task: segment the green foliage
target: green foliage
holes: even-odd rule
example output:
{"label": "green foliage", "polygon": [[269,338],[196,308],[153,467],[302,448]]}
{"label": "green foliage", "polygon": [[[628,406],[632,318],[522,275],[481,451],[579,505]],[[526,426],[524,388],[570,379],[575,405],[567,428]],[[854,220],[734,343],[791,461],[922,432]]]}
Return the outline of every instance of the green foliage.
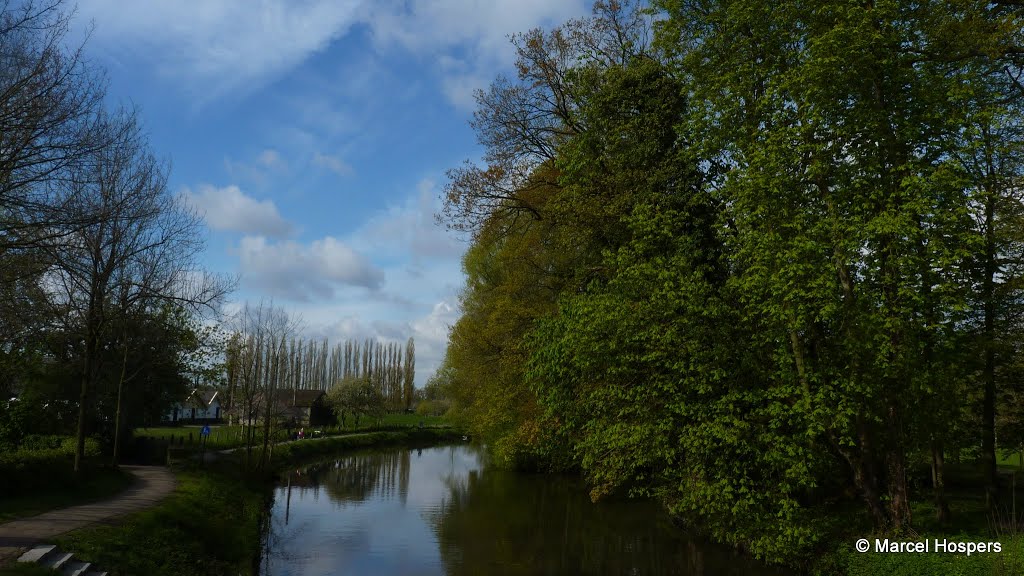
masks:
{"label": "green foliage", "polygon": [[[4,478],[5,492],[11,495],[20,494],[49,486],[72,485],[77,481],[71,472],[76,443],[74,437],[29,437],[29,445],[42,446],[38,448],[23,447],[12,451],[0,451],[0,477]],[[100,453],[100,445],[95,439],[87,438],[85,446],[85,457],[96,458]]]}
{"label": "green foliage", "polygon": [[[1003,550],[999,553],[967,554],[920,553],[856,553],[848,543],[830,559],[835,563],[820,575],[840,573],[850,576],[865,576],[881,574],[890,574],[894,576],[930,576],[936,574],[956,576],[1008,576],[1019,573],[1024,566],[1024,540],[1019,535],[1011,538],[999,539]],[[962,538],[947,538],[951,541],[979,541],[978,538]],[[873,537],[870,541],[874,545]]]}
{"label": "green foliage", "polygon": [[353,416],[355,425],[359,425],[360,418],[380,418],[384,413],[385,407],[383,395],[370,376],[346,376],[328,391],[326,402],[330,405],[338,419],[344,427],[346,414]]}
{"label": "green foliage", "polygon": [[[1023,88],[1011,79],[1024,11],[1020,7],[896,2],[781,4],[660,1],[653,44],[643,44],[634,4],[596,3],[594,18],[521,37],[518,85],[500,79],[480,100],[475,127],[487,148],[487,169],[453,171],[446,209],[454,227],[475,233],[463,263],[467,278],[460,321],[452,328],[443,378],[455,417],[485,439],[505,464],[579,466],[597,498],[613,493],[655,494],[674,512],[764,559],[798,564],[828,538],[827,503],[857,494],[877,529],[900,531],[911,526],[910,493],[927,486],[938,503],[944,499],[939,456],[991,452],[995,390],[1001,391],[999,436],[1020,447],[1019,367],[1024,205],[1015,184],[1024,174]],[[935,485],[912,473],[935,456]]]}

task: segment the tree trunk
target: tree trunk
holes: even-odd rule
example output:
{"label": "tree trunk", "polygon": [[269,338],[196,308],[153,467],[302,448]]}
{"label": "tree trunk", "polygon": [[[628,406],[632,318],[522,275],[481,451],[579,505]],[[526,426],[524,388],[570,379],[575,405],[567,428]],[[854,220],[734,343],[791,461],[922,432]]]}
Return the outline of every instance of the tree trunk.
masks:
{"label": "tree trunk", "polygon": [[88,361],[86,361],[86,374],[83,375],[79,399],[78,419],[76,431],[76,447],[73,470],[77,475],[81,469],[82,459],[84,455],[85,441],[85,421],[87,412],[86,405],[88,398],[89,383],[88,366]]}
{"label": "tree trunk", "polygon": [[911,520],[911,515],[906,477],[906,470],[905,453],[900,419],[895,407],[889,407],[887,421],[888,434],[893,445],[886,453],[888,490],[890,499],[889,504],[891,525],[896,531],[900,531],[910,526]]}
{"label": "tree trunk", "polygon": [[76,448],[73,469],[75,474],[80,473],[85,447],[86,421],[88,411],[87,406],[94,373],[96,360],[94,356],[95,344],[97,338],[95,329],[90,323],[95,313],[90,313],[87,317],[90,324],[87,329],[83,357],[83,372],[79,400],[78,419],[76,433]]}
{"label": "tree trunk", "polygon": [[944,491],[944,458],[942,441],[933,437],[930,444],[932,459],[932,473],[934,497],[934,501],[936,509],[936,518],[940,523],[945,524],[949,522],[951,515]]}
{"label": "tree trunk", "polygon": [[986,242],[983,287],[984,333],[982,337],[984,348],[982,429],[982,462],[985,481],[986,504],[989,510],[994,509],[997,501],[997,474],[995,450],[995,399],[996,393],[995,370],[995,315],[994,286],[996,271],[996,253],[994,229],[994,194],[988,194],[985,210],[985,230]]}
{"label": "tree trunk", "polygon": [[123,387],[126,376],[126,368],[128,351],[126,331],[123,338],[124,349],[121,373],[118,382],[116,408],[115,417],[114,440],[112,459],[112,466],[116,468],[118,464],[120,446],[121,430],[121,414]]}

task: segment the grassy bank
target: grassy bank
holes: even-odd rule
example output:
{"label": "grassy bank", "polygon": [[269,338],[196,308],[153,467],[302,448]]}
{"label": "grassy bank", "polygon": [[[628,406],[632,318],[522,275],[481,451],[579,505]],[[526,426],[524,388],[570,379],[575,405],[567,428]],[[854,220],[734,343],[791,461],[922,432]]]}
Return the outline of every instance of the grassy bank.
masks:
{"label": "grassy bank", "polygon": [[115,496],[130,486],[134,477],[124,471],[87,462],[81,473],[76,476],[70,473],[72,463],[61,461],[61,473],[37,479],[37,484],[41,485],[49,483],[44,489],[3,492],[0,496],[0,523],[16,519],[35,515],[51,510],[99,501]]}
{"label": "grassy bank", "polygon": [[462,437],[463,432],[450,428],[414,428],[404,430],[367,432],[343,436],[328,437],[284,444],[274,448],[273,457],[274,463],[281,466],[304,462],[331,455],[344,451],[370,447],[403,446],[424,446],[457,440]]}
{"label": "grassy bank", "polygon": [[62,549],[74,551],[77,557],[101,566],[112,574],[145,574],[155,576],[182,576],[201,575],[218,576],[250,572],[253,558],[257,557],[260,543],[259,525],[267,496],[264,482],[257,478],[246,477],[232,466],[217,466],[203,469],[188,467],[175,471],[178,485],[174,493],[154,508],[128,517],[118,525],[83,529],[61,538],[56,542]]}
{"label": "grassy bank", "polygon": [[[396,430],[418,426],[421,422],[428,427],[444,425],[446,421],[442,417],[428,416],[420,416],[413,414],[388,414],[377,420],[361,419],[360,426],[355,426],[353,419],[349,418],[348,426],[328,426],[306,427],[305,431],[310,435],[315,430],[327,436],[345,435],[363,431]],[[203,425],[184,425],[178,426],[139,428],[132,433],[136,437],[142,437],[173,441],[176,445],[198,447],[202,439],[200,433]],[[246,428],[239,425],[210,425],[210,434],[206,440],[206,448],[213,450],[227,449],[243,446],[245,442],[244,435]],[[289,433],[297,430],[277,429],[273,440],[277,442],[289,439]],[[257,436],[262,438],[262,429],[257,430]]]}
{"label": "grassy bank", "polygon": [[[871,551],[864,553],[854,552],[852,545],[835,554],[836,565],[822,574],[845,574],[849,576],[931,576],[935,575],[954,576],[1009,576],[1024,573],[1024,537],[1019,535],[1005,538],[993,538],[980,535],[961,535],[956,537],[928,536],[930,553],[882,553]],[[938,553],[934,551],[935,538],[957,542],[999,541],[1002,547],[1001,552],[968,555],[964,553]],[[876,544],[873,536],[868,539],[872,547]],[[918,540],[926,540],[923,536]]]}
{"label": "grassy bank", "polygon": [[[77,557],[100,565],[112,575],[143,574],[150,576],[217,576],[252,573],[254,559],[258,557],[261,539],[261,524],[274,478],[272,474],[243,474],[233,458],[203,467],[187,461],[175,468],[179,485],[173,494],[153,509],[129,517],[119,525],[79,530],[60,539],[57,543],[62,549],[74,551]],[[274,448],[273,461],[275,468],[292,465],[353,449],[399,445],[427,445],[460,438],[462,432],[441,428],[372,432],[291,442]]]}
{"label": "grassy bank", "polygon": [[[960,576],[998,576],[1024,573],[1024,523],[1020,518],[1024,508],[1024,482],[1016,481],[1017,520],[1014,519],[1013,496],[1009,479],[1002,497],[1006,501],[994,512],[987,511],[982,488],[982,478],[977,465],[966,463],[962,465],[947,465],[947,495],[952,521],[941,525],[936,519],[936,507],[922,485],[911,505],[915,532],[898,536],[875,533],[867,516],[858,502],[851,502],[833,512],[833,529],[828,546],[811,566],[811,572],[823,576],[843,575],[858,576],[881,574],[888,576],[930,576],[938,574]],[[1001,552],[971,553],[937,553],[934,544],[936,539],[957,542],[999,542]],[[929,542],[929,553],[902,552],[890,553],[875,551],[875,538],[904,542]],[[870,543],[870,551],[861,553],[855,550],[855,541],[865,537]],[[1009,474],[1013,469],[1008,467],[1001,470]]]}
{"label": "grassy bank", "polygon": [[132,481],[133,476],[109,466],[109,458],[102,456],[98,442],[91,438],[86,441],[84,458],[79,474],[72,473],[76,441],[73,437],[59,436],[29,436],[13,449],[0,451],[0,522],[35,515],[49,510],[102,500],[122,492]]}
{"label": "grassy bank", "polygon": [[34,564],[14,564],[9,566],[0,567],[0,576],[54,576],[61,575],[62,572]]}

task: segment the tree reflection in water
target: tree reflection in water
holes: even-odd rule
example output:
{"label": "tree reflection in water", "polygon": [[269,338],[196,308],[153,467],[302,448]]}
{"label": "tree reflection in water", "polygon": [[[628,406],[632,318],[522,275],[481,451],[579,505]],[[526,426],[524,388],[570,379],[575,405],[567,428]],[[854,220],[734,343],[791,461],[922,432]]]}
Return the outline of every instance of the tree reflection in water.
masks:
{"label": "tree reflection in water", "polygon": [[277,490],[275,511],[268,527],[264,574],[279,576],[294,574],[438,574],[461,575],[490,574],[535,575],[540,574],[713,575],[765,575],[773,572],[728,550],[690,539],[673,525],[655,503],[648,501],[613,501],[591,504],[584,484],[574,477],[510,473],[489,466],[483,449],[460,444],[449,447],[356,454],[294,471]]}
{"label": "tree reflection in water", "polygon": [[497,573],[514,575],[563,574],[603,574],[652,575],[678,574],[690,576],[771,574],[768,570],[735,554],[732,550],[708,545],[692,539],[671,524],[666,514],[652,501],[624,500],[592,503],[584,483],[575,477],[513,473],[485,466],[465,474],[450,474],[443,479],[449,490],[445,505],[426,514],[437,535],[446,573],[450,575]]}

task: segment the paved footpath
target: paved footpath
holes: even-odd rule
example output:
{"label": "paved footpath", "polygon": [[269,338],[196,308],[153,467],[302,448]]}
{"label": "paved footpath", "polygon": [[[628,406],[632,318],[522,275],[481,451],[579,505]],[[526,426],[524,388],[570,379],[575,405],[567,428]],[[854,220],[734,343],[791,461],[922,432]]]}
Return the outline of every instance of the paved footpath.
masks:
{"label": "paved footpath", "polygon": [[0,524],[0,565],[12,561],[32,545],[49,540],[64,533],[94,524],[102,523],[117,517],[149,508],[171,493],[175,486],[174,476],[167,468],[152,466],[120,466],[124,470],[136,475],[136,480],[127,490],[109,500],[55,510],[31,517]]}

